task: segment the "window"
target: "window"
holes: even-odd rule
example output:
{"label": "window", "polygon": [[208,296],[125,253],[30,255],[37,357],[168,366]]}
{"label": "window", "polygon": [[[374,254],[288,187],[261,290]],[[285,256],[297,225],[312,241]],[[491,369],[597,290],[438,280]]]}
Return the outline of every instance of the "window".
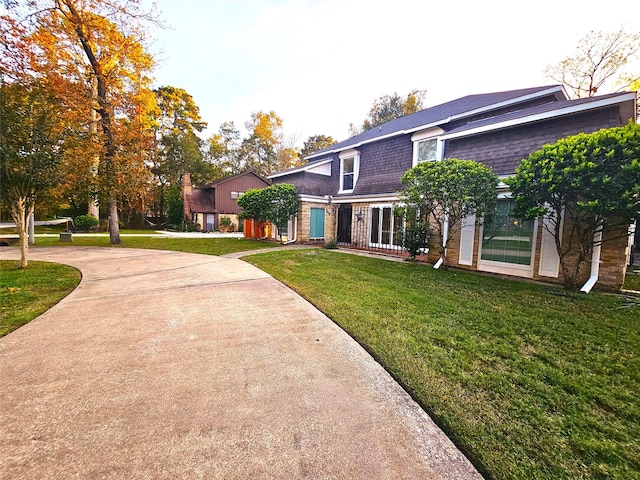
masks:
{"label": "window", "polygon": [[359,152],[355,150],[348,150],[340,154],[340,189],[339,193],[351,193],[354,189],[357,182],[359,171]]}
{"label": "window", "polygon": [[442,129],[435,127],[417,132],[411,136],[411,140],[413,143],[413,166],[414,166],[421,162],[442,160],[444,153],[444,141],[439,141],[438,136],[445,133]]}
{"label": "window", "polygon": [[483,227],[479,264],[479,268],[488,271],[525,276],[532,276],[533,256],[533,250],[535,243],[535,221],[524,221],[515,217],[512,213],[516,203],[510,198],[503,198],[498,200],[494,215]]}
{"label": "window", "polygon": [[325,208],[310,208],[310,239],[324,239],[325,217]]}
{"label": "window", "polygon": [[370,241],[371,246],[382,246],[400,245],[401,237],[401,233],[403,229],[404,222],[402,216],[394,214],[392,206],[389,205],[371,206],[371,218]]}
{"label": "window", "polygon": [[238,192],[232,191],[231,194],[231,199],[235,199],[239,198],[240,192]]}
{"label": "window", "polygon": [[426,161],[435,161],[437,158],[436,151],[437,153],[437,139],[426,139],[428,140],[417,141],[415,147],[417,151],[416,162],[414,163],[418,163]]}

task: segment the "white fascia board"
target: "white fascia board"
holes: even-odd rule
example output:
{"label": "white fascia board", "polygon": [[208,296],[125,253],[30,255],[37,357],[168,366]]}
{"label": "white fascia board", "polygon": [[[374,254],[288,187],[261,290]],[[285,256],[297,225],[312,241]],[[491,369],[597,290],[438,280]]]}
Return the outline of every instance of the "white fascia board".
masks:
{"label": "white fascia board", "polygon": [[328,196],[318,196],[303,194],[299,194],[299,198],[301,202],[318,203],[324,203],[328,204],[329,200]]}
{"label": "white fascia board", "polygon": [[307,165],[294,169],[289,170],[282,172],[273,174],[268,176],[269,179],[285,176],[296,173],[313,170],[316,167],[332,162],[334,159],[330,158],[323,161],[311,165]]}
{"label": "white fascia board", "polygon": [[399,197],[394,194],[380,194],[378,195],[356,196],[349,196],[333,197],[332,202],[333,204],[354,203],[382,202],[399,202]]}
{"label": "white fascia board", "polygon": [[559,109],[528,116],[505,121],[499,123],[486,125],[479,127],[459,132],[441,136],[441,140],[446,140],[478,134],[512,127],[571,114],[583,112],[617,104],[634,99],[636,93],[630,93],[625,95],[582,104],[569,106]]}

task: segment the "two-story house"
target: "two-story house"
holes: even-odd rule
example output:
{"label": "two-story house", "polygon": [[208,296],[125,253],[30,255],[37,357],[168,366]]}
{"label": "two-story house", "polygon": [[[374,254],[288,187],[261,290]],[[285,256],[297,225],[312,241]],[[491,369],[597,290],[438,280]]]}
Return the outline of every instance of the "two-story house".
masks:
{"label": "two-story house", "polygon": [[212,182],[197,188],[193,188],[189,172],[182,175],[181,183],[182,197],[185,217],[192,220],[199,230],[207,232],[219,229],[221,217],[228,216],[235,231],[241,226],[238,217],[240,209],[236,201],[240,195],[250,189],[260,189],[269,186],[269,182],[253,172],[248,171]]}
{"label": "two-story house", "polygon": [[[502,178],[510,177],[523,159],[543,145],[580,132],[590,133],[605,128],[623,125],[636,118],[635,93],[626,92],[569,100],[562,86],[552,85],[525,89],[465,96],[391,121],[308,156],[306,165],[271,175],[272,183],[292,183],[298,188],[302,207],[290,227],[297,242],[337,240],[339,244],[358,248],[385,249],[401,252],[397,233],[403,229],[403,219],[394,215],[393,206],[402,187],[400,179],[408,169],[420,162],[454,158],[475,160],[488,166]],[[503,236],[518,239],[499,246],[495,241],[496,234],[469,218],[461,232],[449,239],[447,259],[453,266],[556,282],[562,282],[558,258],[550,235],[542,228],[542,220],[527,222],[509,221],[513,203],[505,187],[498,191],[497,214],[504,218],[503,224],[517,225],[517,232],[499,232]],[[627,239],[602,245],[599,288],[618,289],[623,282],[626,264]]]}

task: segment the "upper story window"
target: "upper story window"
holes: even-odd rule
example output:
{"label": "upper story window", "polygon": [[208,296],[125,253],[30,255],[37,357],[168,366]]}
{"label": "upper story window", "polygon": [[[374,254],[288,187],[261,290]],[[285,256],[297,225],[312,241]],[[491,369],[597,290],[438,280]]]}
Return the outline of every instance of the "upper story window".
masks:
{"label": "upper story window", "polygon": [[434,161],[442,159],[443,153],[443,142],[438,140],[437,135],[443,133],[443,129],[437,128],[432,128],[416,133],[411,138],[413,145],[413,166],[425,161]]}
{"label": "upper story window", "polygon": [[339,193],[352,193],[358,180],[359,170],[359,164],[360,156],[358,151],[354,150],[348,150],[340,154],[340,188]]}
{"label": "upper story window", "polygon": [[426,140],[418,141],[416,146],[417,150],[417,154],[416,163],[427,161],[434,161],[438,158],[436,157],[437,145],[437,139],[428,139]]}

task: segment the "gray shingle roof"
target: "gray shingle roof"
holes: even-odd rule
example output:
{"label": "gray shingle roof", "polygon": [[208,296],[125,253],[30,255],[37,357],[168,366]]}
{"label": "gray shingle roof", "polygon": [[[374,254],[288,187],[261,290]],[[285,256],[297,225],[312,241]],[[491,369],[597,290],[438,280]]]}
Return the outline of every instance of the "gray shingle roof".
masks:
{"label": "gray shingle roof", "polygon": [[377,138],[391,135],[395,133],[416,130],[428,125],[440,125],[449,121],[452,117],[463,116],[490,107],[532,95],[541,94],[550,90],[562,91],[562,87],[554,84],[545,86],[490,93],[469,95],[396,119],[373,128],[355,136],[314,153],[306,158],[311,159],[319,157],[326,153],[339,151],[348,147],[371,141]]}
{"label": "gray shingle roof", "polygon": [[535,116],[551,112],[561,112],[567,108],[577,107],[583,105],[588,106],[592,104],[599,103],[605,100],[627,95],[628,91],[610,94],[600,95],[596,97],[588,97],[576,99],[558,101],[550,103],[535,106],[524,109],[506,113],[492,117],[470,122],[448,131],[445,137],[470,130],[525,118],[535,118]]}

